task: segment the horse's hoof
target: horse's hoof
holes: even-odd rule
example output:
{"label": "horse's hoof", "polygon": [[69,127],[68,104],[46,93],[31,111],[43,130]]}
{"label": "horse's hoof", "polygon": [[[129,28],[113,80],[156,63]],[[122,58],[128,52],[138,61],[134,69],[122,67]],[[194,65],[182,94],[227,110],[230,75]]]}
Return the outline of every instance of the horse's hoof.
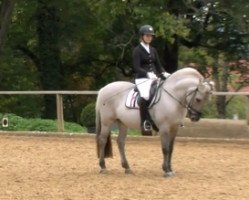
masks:
{"label": "horse's hoof", "polygon": [[125,174],[129,174],[134,175],[134,172],[130,169],[125,169]]}
{"label": "horse's hoof", "polygon": [[107,170],[105,169],[101,169],[99,173],[102,174],[107,174]]}
{"label": "horse's hoof", "polygon": [[175,175],[175,173],[171,171],[172,172],[166,172],[164,175],[164,177],[174,177]]}

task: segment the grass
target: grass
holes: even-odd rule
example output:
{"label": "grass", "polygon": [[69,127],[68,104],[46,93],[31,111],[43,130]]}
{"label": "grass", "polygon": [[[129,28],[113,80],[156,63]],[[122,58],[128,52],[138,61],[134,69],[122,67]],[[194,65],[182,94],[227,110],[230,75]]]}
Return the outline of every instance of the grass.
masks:
{"label": "grass", "polygon": [[[128,136],[141,136],[141,131],[140,130],[132,129],[128,129]],[[113,135],[118,135],[118,129],[113,129],[112,132]]]}
{"label": "grass", "polygon": [[[8,119],[8,127],[4,127],[0,126],[0,130],[5,131],[22,131],[45,132],[56,133],[57,131],[57,120],[53,120],[36,118],[23,118],[14,114],[6,114],[3,116],[3,114],[0,114],[0,119],[4,118],[3,117],[7,117]],[[68,122],[64,122],[64,129],[65,134],[84,134],[87,132],[85,127],[83,127],[80,125],[76,123]],[[129,129],[128,131],[128,135],[131,136],[137,136],[141,135],[140,131],[138,130]],[[115,129],[113,131],[112,129],[112,134],[117,135],[119,130]]]}
{"label": "grass", "polygon": [[[14,114],[6,114],[5,117],[8,117],[8,127],[0,127],[0,130],[9,131],[31,131],[50,132],[57,132],[57,120],[53,120],[36,118],[26,119],[28,118],[23,118]],[[85,128],[80,125],[76,123],[69,122],[65,122],[64,126],[65,130],[65,133],[76,133],[80,134],[82,133],[86,133],[86,128]],[[0,120],[3,116],[0,115]]]}

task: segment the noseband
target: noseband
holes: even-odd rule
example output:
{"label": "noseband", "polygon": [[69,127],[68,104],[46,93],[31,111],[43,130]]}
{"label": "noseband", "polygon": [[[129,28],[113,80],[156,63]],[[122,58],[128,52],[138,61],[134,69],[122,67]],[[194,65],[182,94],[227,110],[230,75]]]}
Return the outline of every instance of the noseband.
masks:
{"label": "noseband", "polygon": [[202,115],[202,112],[199,111],[192,107],[192,103],[194,99],[194,98],[196,95],[198,91],[198,88],[196,88],[196,89],[192,91],[188,94],[187,93],[186,98],[192,94],[193,93],[194,93],[191,98],[191,99],[188,104],[185,104],[184,107],[187,108],[189,114],[191,115],[195,115],[199,117],[199,119]]}

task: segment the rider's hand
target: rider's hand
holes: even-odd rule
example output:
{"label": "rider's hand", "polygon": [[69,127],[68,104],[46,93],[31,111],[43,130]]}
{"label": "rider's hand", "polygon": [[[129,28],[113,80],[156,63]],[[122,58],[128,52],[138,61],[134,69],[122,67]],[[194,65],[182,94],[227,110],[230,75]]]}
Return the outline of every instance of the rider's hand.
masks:
{"label": "rider's hand", "polygon": [[170,74],[166,72],[162,72],[162,76],[166,78],[170,76]]}
{"label": "rider's hand", "polygon": [[148,72],[147,75],[148,78],[151,79],[156,80],[157,78],[156,74],[152,72]]}
{"label": "rider's hand", "polygon": [[162,80],[166,80],[169,75],[170,77],[170,74],[166,72],[162,72],[159,76]]}

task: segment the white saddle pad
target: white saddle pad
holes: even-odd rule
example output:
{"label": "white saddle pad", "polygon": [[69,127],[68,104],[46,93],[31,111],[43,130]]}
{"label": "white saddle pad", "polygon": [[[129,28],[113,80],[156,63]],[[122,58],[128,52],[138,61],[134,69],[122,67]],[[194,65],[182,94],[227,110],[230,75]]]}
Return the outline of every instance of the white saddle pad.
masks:
{"label": "white saddle pad", "polygon": [[[138,100],[139,96],[139,92],[137,90],[131,89],[133,90],[130,90],[128,94],[126,99],[125,106],[128,108],[135,109],[139,109]],[[160,91],[156,91],[156,94],[155,94],[150,102],[150,106],[149,104],[148,108],[151,108],[154,104],[158,102],[161,96],[161,89]]]}
{"label": "white saddle pad", "polygon": [[138,109],[139,107],[137,102],[139,95],[139,93],[133,89],[130,91],[129,92],[127,96],[126,103],[126,105],[125,103],[126,107],[131,108],[135,109],[134,108]]}

